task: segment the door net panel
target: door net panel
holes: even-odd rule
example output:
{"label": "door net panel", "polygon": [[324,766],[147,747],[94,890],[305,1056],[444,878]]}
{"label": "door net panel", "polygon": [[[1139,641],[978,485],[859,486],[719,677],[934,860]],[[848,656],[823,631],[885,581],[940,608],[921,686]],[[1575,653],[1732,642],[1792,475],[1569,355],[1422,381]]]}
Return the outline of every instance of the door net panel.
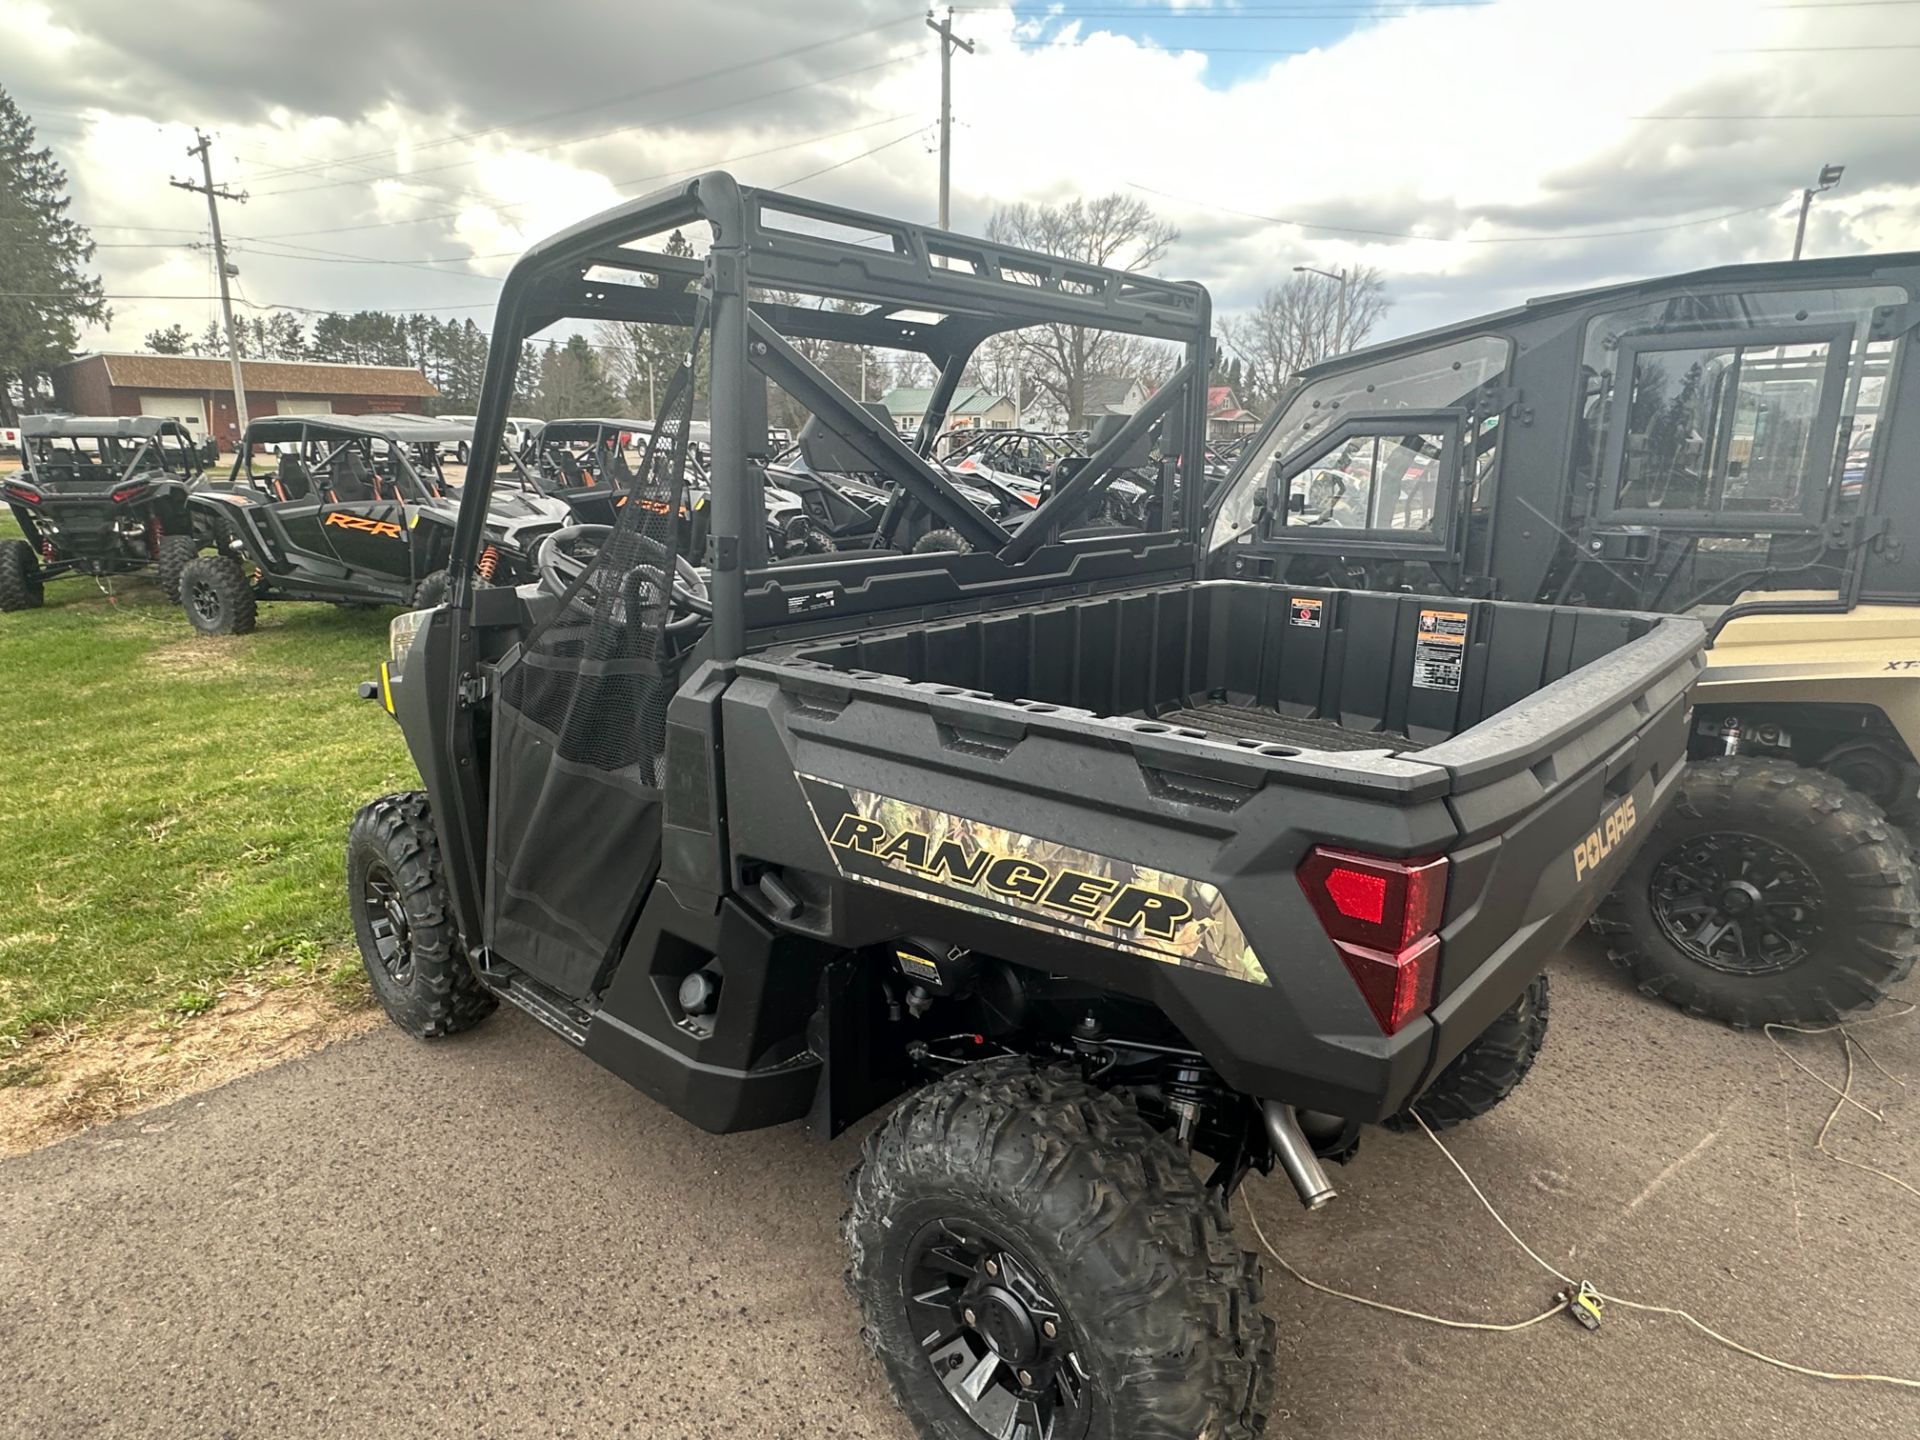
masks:
{"label": "door net panel", "polygon": [[694,385],[692,351],[673,380],[638,465],[630,465],[617,435],[605,466],[620,488],[615,525],[554,543],[564,547],[550,569],[575,573],[554,614],[500,665],[495,713],[487,903],[488,947],[498,956],[573,998],[589,997],[614,956],[658,863],[666,713],[678,679],[673,581],[689,529],[686,476]]}

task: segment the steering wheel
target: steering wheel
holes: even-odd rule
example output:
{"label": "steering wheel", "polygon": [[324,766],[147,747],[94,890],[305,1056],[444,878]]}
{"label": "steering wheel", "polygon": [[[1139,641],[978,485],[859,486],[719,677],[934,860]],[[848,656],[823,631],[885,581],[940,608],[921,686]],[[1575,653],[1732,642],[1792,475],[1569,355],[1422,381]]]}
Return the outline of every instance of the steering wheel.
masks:
{"label": "steering wheel", "polygon": [[[667,548],[659,540],[631,531],[624,537],[636,547],[639,560],[615,575],[610,565],[602,575],[588,579],[574,594],[596,609],[602,586],[611,583],[622,601],[640,608],[658,602],[663,593],[670,593],[673,609],[710,617],[713,611],[704,576],[683,556],[673,555],[673,574],[670,586],[666,578]],[[583,524],[560,528],[539,539],[531,559],[544,589],[557,596],[565,596],[598,561],[603,549],[615,533],[615,527],[603,524]]]}

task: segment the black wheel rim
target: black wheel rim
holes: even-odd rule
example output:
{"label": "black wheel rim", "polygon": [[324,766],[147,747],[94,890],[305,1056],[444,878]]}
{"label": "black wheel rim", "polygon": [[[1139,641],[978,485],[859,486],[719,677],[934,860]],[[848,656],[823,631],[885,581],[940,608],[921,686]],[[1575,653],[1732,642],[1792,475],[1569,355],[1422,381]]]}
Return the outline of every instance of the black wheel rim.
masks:
{"label": "black wheel rim", "polygon": [[213,585],[203,580],[196,580],[191,587],[190,598],[196,617],[208,625],[216,624],[222,616],[221,596]]}
{"label": "black wheel rim", "polygon": [[906,1258],[904,1300],[909,1326],[934,1374],[954,1404],[982,1433],[1004,1440],[1076,1440],[1086,1434],[1092,1417],[1088,1376],[1075,1349],[1074,1332],[1064,1308],[1038,1268],[991,1230],[969,1222],[946,1218],[925,1225],[909,1245]]}
{"label": "black wheel rim", "polygon": [[1716,832],[1692,837],[1661,858],[1652,871],[1650,886],[1653,913],[1665,936],[1688,957],[1711,968],[1732,974],[1755,975],[1782,971],[1802,962],[1815,947],[1824,922],[1824,894],[1817,878],[1801,857],[1771,841],[1741,832]]}
{"label": "black wheel rim", "polygon": [[409,920],[404,903],[390,873],[384,865],[375,864],[369,867],[363,882],[361,900],[381,966],[394,982],[404,984],[410,980],[413,969],[413,953]]}

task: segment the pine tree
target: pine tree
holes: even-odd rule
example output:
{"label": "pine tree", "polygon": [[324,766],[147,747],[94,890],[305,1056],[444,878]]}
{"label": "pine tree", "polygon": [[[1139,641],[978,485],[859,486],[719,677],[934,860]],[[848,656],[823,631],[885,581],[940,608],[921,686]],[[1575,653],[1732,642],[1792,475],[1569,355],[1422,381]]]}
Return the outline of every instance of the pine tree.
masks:
{"label": "pine tree", "polygon": [[0,424],[16,424],[20,405],[45,392],[52,367],[70,359],[82,322],[105,324],[110,315],[99,279],[85,272],[95,250],[88,230],[68,218],[67,175],[46,147],[36,146],[35,128],[4,88],[0,88]]}
{"label": "pine tree", "polygon": [[174,356],[188,354],[193,345],[193,339],[181,324],[176,322],[164,330],[157,330],[147,333],[144,343],[147,349],[154,354]]}

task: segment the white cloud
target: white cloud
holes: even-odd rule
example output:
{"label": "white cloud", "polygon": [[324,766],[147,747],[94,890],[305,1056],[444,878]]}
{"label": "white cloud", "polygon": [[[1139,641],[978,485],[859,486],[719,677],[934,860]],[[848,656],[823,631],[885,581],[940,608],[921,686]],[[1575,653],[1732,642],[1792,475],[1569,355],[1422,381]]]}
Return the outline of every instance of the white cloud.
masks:
{"label": "white cloud", "polygon": [[[1650,119],[1646,116],[1897,112],[1920,40],[1920,14],[1841,7],[1816,14],[1747,0],[1501,0],[1487,7],[1430,9],[1373,22],[1314,54],[1275,57],[1223,86],[1203,53],[1162,49],[1078,23],[1078,45],[1036,44],[1008,10],[969,13],[963,29],[979,50],[955,57],[955,223],[977,230],[998,202],[1141,186],[1185,231],[1165,270],[1207,281],[1222,309],[1246,303],[1295,263],[1380,265],[1398,302],[1391,324],[1403,330],[1573,285],[1785,254],[1798,187],[1827,159],[1849,163],[1848,181],[1816,207],[1809,252],[1910,248],[1920,234],[1920,121]],[[936,164],[920,134],[936,113],[934,39],[893,12],[771,0],[724,0],[670,16],[585,0],[540,6],[537,26],[440,0],[377,9],[386,44],[333,83],[286,81],[285,57],[306,56],[303,73],[330,65],[344,17],[306,7],[228,3],[235,20],[206,45],[198,0],[158,27],[121,35],[101,0],[64,7],[0,0],[0,30],[18,56],[19,95],[47,128],[76,182],[75,212],[108,244],[156,243],[170,237],[106,226],[198,227],[205,207],[164,180],[185,167],[192,120],[217,130],[221,175],[256,197],[226,212],[251,299],[301,305],[454,307],[483,320],[492,287],[479,277],[287,257],[292,245],[414,262],[434,257],[490,257],[449,268],[501,274],[509,252],[618,198],[615,182],[683,173],[734,156],[743,180],[772,185],[851,159],[802,186],[807,194],[929,220]],[[116,293],[206,293],[206,259],[191,251],[102,249],[98,263]],[[167,320],[204,325],[206,303],[119,301],[111,341],[124,345]],[[677,80],[836,35],[847,37],[778,62],[683,86]],[[1258,215],[1429,237],[1409,240],[1264,223]],[[1478,243],[1509,235],[1641,232],[1527,244]],[[1654,228],[1756,206],[1760,212],[1686,228]],[[1246,45],[1248,25],[1204,26]],[[257,64],[232,62],[245,44],[263,45]]]}

